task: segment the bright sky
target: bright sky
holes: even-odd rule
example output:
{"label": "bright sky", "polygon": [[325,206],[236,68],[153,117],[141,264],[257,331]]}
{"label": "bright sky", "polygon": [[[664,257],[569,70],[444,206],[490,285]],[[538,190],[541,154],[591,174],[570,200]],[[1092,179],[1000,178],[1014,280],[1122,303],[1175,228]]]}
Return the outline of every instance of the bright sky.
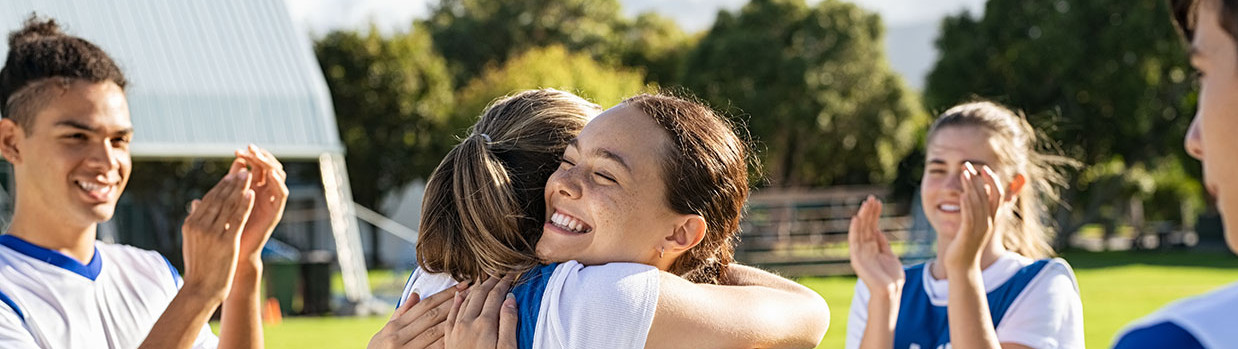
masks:
{"label": "bright sky", "polygon": [[[372,18],[382,30],[406,29],[411,19],[425,17],[429,11],[429,5],[435,0],[285,0],[295,22],[310,31],[320,34],[334,28],[359,28]],[[967,9],[979,14],[983,9],[984,0],[856,0],[861,6],[880,13],[889,26],[900,26],[938,20],[946,15]],[[719,9],[735,10],[742,6],[747,0],[620,0],[625,14],[632,15],[647,11],[655,11],[674,19],[687,31],[707,30]],[[813,3],[820,0],[808,0]]]}

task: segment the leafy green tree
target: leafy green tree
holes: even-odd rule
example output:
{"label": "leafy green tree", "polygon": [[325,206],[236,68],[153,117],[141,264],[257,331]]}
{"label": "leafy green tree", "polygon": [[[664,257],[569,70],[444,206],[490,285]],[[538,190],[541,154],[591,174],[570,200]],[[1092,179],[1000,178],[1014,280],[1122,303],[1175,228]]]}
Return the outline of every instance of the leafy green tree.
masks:
{"label": "leafy green tree", "polygon": [[448,130],[448,118],[454,106],[453,85],[444,59],[435,53],[427,30],[415,27],[410,33],[398,33],[384,39],[372,24],[367,34],[350,31],[334,31],[315,41],[314,48],[331,92],[341,137],[347,149],[346,154],[354,199],[364,206],[375,207],[384,194],[400,187],[414,179],[426,177],[440,161],[453,142]]}
{"label": "leafy green tree", "polygon": [[848,184],[886,183],[894,178],[896,164],[915,143],[917,133],[928,122],[917,97],[890,68],[882,48],[882,26],[878,16],[839,0],[826,0],[810,7],[802,0],[753,0],[736,13],[721,12],[712,28],[688,56],[681,74],[682,83],[718,107],[733,107],[749,115],[748,128],[765,148],[762,158],[772,185],[785,187]]}
{"label": "leafy green tree", "polygon": [[526,89],[545,88],[554,88],[575,93],[604,107],[609,107],[645,89],[643,75],[639,70],[623,68],[612,68],[595,61],[587,55],[569,52],[562,45],[533,49],[513,58],[502,66],[489,68],[459,91],[457,112],[453,122],[456,130],[460,131],[473,123],[484,107],[497,98]]}
{"label": "leafy green tree", "polygon": [[435,47],[447,60],[457,83],[463,84],[481,73],[488,64],[500,64],[528,49],[553,45],[562,45],[573,52],[584,52],[608,64],[618,62],[617,42],[621,37],[617,29],[621,19],[619,3],[615,0],[512,0],[498,1],[476,0],[441,0],[432,10],[431,16],[423,23],[433,37]]}
{"label": "leafy green tree", "polygon": [[619,43],[621,64],[627,67],[639,67],[645,70],[647,82],[667,86],[678,85],[679,70],[687,56],[699,38],[684,33],[673,20],[654,13],[640,14],[633,22],[624,25],[623,31],[625,40]]}
{"label": "leafy green tree", "polygon": [[[1163,183],[1169,180],[1189,180],[1181,168],[1198,169],[1194,163],[1183,166],[1186,157],[1181,144],[1196,99],[1182,43],[1170,22],[1167,3],[1159,0],[1057,0],[1046,3],[1011,0],[989,0],[982,19],[965,13],[945,19],[937,46],[942,55],[928,78],[925,100],[933,110],[943,110],[956,103],[977,97],[995,100],[1026,112],[1030,121],[1058,143],[1065,155],[1081,160],[1086,167],[1101,166],[1072,174],[1073,186],[1064,193],[1064,199],[1074,207],[1074,213],[1058,212],[1061,231],[1072,232],[1081,224],[1116,218],[1129,198],[1163,198],[1150,209],[1152,217],[1178,216],[1177,202],[1194,200],[1184,196],[1198,195],[1198,185],[1170,185],[1172,190],[1151,190],[1145,183]],[[1175,201],[1162,200],[1167,195],[1184,195]]]}

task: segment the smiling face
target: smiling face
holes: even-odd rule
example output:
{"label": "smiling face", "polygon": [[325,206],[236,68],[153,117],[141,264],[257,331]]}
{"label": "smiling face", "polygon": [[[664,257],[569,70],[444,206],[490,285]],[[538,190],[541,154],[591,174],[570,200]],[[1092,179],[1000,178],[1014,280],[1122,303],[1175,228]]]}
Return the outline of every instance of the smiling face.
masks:
{"label": "smiling face", "polygon": [[29,129],[23,129],[8,119],[1,121],[0,133],[5,143],[5,157],[14,164],[17,181],[17,211],[21,213],[56,220],[54,224],[88,227],[111,218],[117,200],[125,187],[131,168],[129,145],[132,130],[127,103],[123,90],[113,82],[97,83],[74,81],[65,88],[50,90],[46,107],[36,113]]}
{"label": "smiling face", "polygon": [[546,185],[547,221],[536,249],[538,256],[547,261],[576,260],[587,265],[615,262],[630,262],[658,265],[660,247],[681,217],[670,208],[666,195],[666,186],[662,175],[663,153],[670,141],[669,135],[650,117],[624,103],[601,114],[588,123],[574,142],[568,146],[558,170],[551,176]]}
{"label": "smiling face", "polygon": [[1238,175],[1238,121],[1238,99],[1234,98],[1238,91],[1238,48],[1235,44],[1235,38],[1221,27],[1221,5],[1219,1],[1202,1],[1198,9],[1198,19],[1192,42],[1191,64],[1200,72],[1200,88],[1197,111],[1188,133],[1185,143],[1188,152],[1203,163],[1205,187],[1214,195],[1226,229],[1226,239],[1231,249],[1238,254],[1238,184],[1234,180]]}
{"label": "smiling face", "polygon": [[[964,167],[964,162],[970,162],[977,168],[986,164],[1002,177],[1003,169],[989,130],[974,126],[949,126],[937,130],[931,137],[927,146],[926,166],[921,183],[921,204],[930,223],[940,236],[951,238],[957,233],[961,216],[959,211],[961,202],[962,188],[960,177]],[[999,177],[999,185],[1004,185],[1005,179]]]}

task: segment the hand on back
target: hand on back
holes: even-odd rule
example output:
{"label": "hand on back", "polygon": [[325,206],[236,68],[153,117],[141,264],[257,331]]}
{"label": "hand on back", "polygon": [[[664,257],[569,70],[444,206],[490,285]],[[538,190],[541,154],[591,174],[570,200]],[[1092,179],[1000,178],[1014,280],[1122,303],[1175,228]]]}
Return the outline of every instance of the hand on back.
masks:
{"label": "hand on back", "polygon": [[505,349],[517,349],[517,311],[514,298],[508,297],[513,279],[512,275],[500,278],[489,277],[481,283],[473,286],[457,295],[447,321],[449,327],[445,342],[448,348]]}
{"label": "hand on back", "polygon": [[420,299],[419,293],[413,292],[395,312],[384,327],[369,342],[368,349],[416,348],[445,348],[444,336],[451,327],[446,321],[458,292],[464,289],[464,284],[462,283],[455,287],[449,288],[425,299]]}

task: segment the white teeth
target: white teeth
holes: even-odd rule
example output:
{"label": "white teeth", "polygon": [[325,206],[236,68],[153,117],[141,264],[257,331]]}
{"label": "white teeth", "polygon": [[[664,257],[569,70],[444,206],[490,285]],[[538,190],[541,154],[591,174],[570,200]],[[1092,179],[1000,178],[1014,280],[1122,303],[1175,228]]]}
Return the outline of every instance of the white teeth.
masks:
{"label": "white teeth", "polygon": [[944,211],[951,212],[955,212],[960,210],[959,205],[943,204],[938,206],[940,207],[939,208]]}
{"label": "white teeth", "polygon": [[587,226],[585,224],[572,217],[557,212],[552,214],[551,221],[553,224],[559,227],[576,232],[587,232],[583,228]]}
{"label": "white teeth", "polygon": [[96,183],[77,181],[76,184],[82,189],[89,192],[98,192],[101,194],[106,194],[110,193],[112,189],[112,185],[103,185]]}

